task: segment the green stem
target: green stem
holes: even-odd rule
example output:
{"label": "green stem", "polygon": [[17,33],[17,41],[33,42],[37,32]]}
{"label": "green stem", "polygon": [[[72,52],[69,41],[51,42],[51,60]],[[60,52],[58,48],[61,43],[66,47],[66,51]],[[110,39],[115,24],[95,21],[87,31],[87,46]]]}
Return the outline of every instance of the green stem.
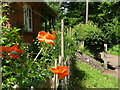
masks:
{"label": "green stem", "polygon": [[37,58],[40,54],[43,48],[42,48],[36,56],[34,60],[35,62]]}
{"label": "green stem", "polygon": [[[43,48],[42,48],[36,56],[34,60],[31,65],[32,67],[32,65],[37,59],[41,52]],[[29,73],[30,69],[30,67],[28,71]]]}

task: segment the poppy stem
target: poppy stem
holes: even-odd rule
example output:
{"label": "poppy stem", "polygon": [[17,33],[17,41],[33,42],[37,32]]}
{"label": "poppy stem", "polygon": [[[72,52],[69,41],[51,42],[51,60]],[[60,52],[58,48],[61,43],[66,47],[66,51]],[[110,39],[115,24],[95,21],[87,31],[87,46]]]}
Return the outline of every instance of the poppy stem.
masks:
{"label": "poppy stem", "polygon": [[37,58],[40,54],[43,48],[42,48],[36,56],[34,60],[35,62]]}

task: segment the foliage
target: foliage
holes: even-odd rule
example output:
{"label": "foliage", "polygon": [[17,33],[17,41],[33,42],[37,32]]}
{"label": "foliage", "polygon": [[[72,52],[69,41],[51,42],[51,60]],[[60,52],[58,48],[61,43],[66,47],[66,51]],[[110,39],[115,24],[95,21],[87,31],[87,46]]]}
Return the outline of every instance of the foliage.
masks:
{"label": "foliage", "polygon": [[[88,15],[88,20],[93,22],[96,23],[97,23],[97,27],[101,29],[103,31],[99,33],[102,33],[102,37],[95,36],[93,37],[94,33],[87,36],[87,37],[91,36],[89,37],[95,38],[91,40],[87,40],[86,43],[87,43],[91,44],[91,43],[91,42],[95,42],[96,43],[92,43],[92,44],[97,44],[97,42],[100,46],[99,50],[103,50],[103,44],[105,43],[109,44],[109,46],[115,45],[119,43],[119,33],[118,35],[119,31],[119,25],[120,27],[119,23],[120,19],[119,13],[120,15],[120,8],[119,6],[120,2],[89,2]],[[49,2],[50,7],[51,7],[56,10],[59,10],[57,11],[58,13],[59,19],[64,18],[65,18],[65,23],[66,27],[76,27],[74,26],[79,24],[77,23],[85,23],[85,13],[86,3],[84,2],[71,2],[69,3],[65,2],[57,3]],[[64,12],[67,7],[67,13],[63,14],[62,12]],[[85,36],[87,34],[82,31]],[[98,37],[98,40],[93,40]],[[102,39],[103,40],[99,40],[101,37]],[[63,10],[59,9],[62,8],[63,8]],[[99,41],[101,42],[99,43],[98,41]],[[84,38],[83,35],[82,37]],[[94,27],[93,29],[95,29]],[[96,48],[95,46],[94,48]],[[90,49],[89,47],[88,49]]]}
{"label": "foliage", "polygon": [[114,46],[113,47],[108,49],[108,53],[120,56],[120,50],[119,52],[120,45],[119,44]]}
{"label": "foliage", "polygon": [[[95,22],[93,23],[98,23],[98,24],[102,29],[103,24],[107,22],[111,22],[112,19],[116,17],[120,19],[120,15],[119,17],[120,11],[119,13],[120,8],[119,6],[120,2],[89,2],[88,13],[88,20]],[[63,15],[66,16],[68,21],[67,20],[68,26],[73,26],[79,23],[80,22],[84,22],[85,24],[85,18],[86,14],[85,12],[86,6],[86,2],[72,2],[68,3],[64,2],[63,4],[62,2],[62,6],[65,6],[63,7],[67,6],[66,8],[68,9],[67,14]],[[73,22],[72,22],[73,20],[75,21]],[[77,19],[75,20],[73,19]]]}
{"label": "foliage", "polygon": [[[67,24],[66,25],[74,27],[72,26],[76,25],[81,22],[85,22],[85,9],[86,3],[84,2],[73,2],[71,3],[71,2],[66,4],[69,6],[67,6],[68,10],[66,14],[63,16],[66,16],[66,22]],[[63,3],[63,5],[65,4],[67,3]],[[76,6],[77,6],[77,7],[76,8]]]}
{"label": "foliage", "polygon": [[119,29],[120,31],[120,23],[117,18],[113,18],[115,19],[112,19],[111,23],[104,23],[103,29],[104,29],[103,33],[104,31],[105,43],[107,43],[111,45],[111,46],[119,43],[120,42],[119,37],[120,39]]}
{"label": "foliage", "polygon": [[84,53],[93,58],[94,58],[94,56],[89,50],[85,49]]}
{"label": "foliage", "polygon": [[[3,16],[0,21],[1,26],[2,25],[2,29],[0,33],[2,34],[2,37],[0,39],[2,45],[7,46],[12,46],[16,44],[18,44],[20,49],[25,50],[25,52],[20,55],[22,56],[16,59],[10,59],[6,58],[2,59],[2,89],[12,89],[15,84],[16,84],[22,88],[30,88],[31,86],[35,86],[33,87],[38,88],[38,85],[44,82],[45,82],[47,77],[52,77],[52,73],[50,71],[49,66],[51,62],[52,60],[53,62],[52,53],[49,52],[51,52],[53,47],[45,45],[46,44],[39,43],[38,50],[42,50],[41,49],[43,48],[41,56],[35,61],[34,60],[35,57],[34,52],[36,51],[38,51],[34,49],[35,44],[34,44],[30,46],[22,42],[22,37],[19,33],[20,29],[19,29],[12,27],[10,28],[6,26],[3,26],[4,22],[5,24],[7,19],[8,20],[9,19],[4,16]],[[5,11],[4,13],[7,11],[5,10],[3,11]]]}
{"label": "foliage", "polygon": [[[7,59],[3,59],[2,69],[3,77],[3,83],[2,88],[6,89],[9,88],[14,88],[12,87],[16,84],[20,86],[22,89],[22,87],[26,88],[30,88],[30,86],[34,86],[36,89],[38,86],[38,85],[46,81],[46,78],[52,78],[52,73],[50,71],[50,67],[53,66],[54,62],[55,59],[57,55],[56,54],[55,47],[50,46],[52,45],[48,45],[45,43],[40,43],[37,39],[35,43],[36,44],[30,45],[32,46],[24,45],[22,42],[20,47],[24,49],[26,52],[22,54],[20,58],[13,60],[14,59],[9,60]],[[34,59],[36,55],[34,55],[32,54],[38,52],[38,50],[41,50],[41,54],[36,61]],[[12,42],[13,41],[9,42],[12,43]],[[9,69],[9,73],[8,71]]]}
{"label": "foliage", "polygon": [[50,6],[52,9],[53,10],[57,13],[59,13],[58,16],[58,17],[61,16],[60,12],[61,14],[60,6],[61,8],[61,3],[59,2],[46,2],[48,6]]}
{"label": "foliage", "polygon": [[83,41],[85,41],[85,46],[88,48],[86,49],[92,50],[90,52],[94,53],[94,52],[98,51],[96,52],[100,52],[102,49],[102,47],[101,47],[103,43],[103,34],[101,30],[102,29],[100,29],[92,22],[87,23],[89,24],[83,24],[81,23],[75,26],[74,25],[73,32],[73,37],[76,37],[76,40],[80,42]]}
{"label": "foliage", "polygon": [[78,46],[77,46],[75,38],[70,36],[67,32],[64,38],[64,42],[65,40],[64,44],[65,48],[64,47],[65,51],[65,58],[68,58],[66,57],[71,55],[71,54],[76,52],[78,48]]}
{"label": "foliage", "polygon": [[[90,38],[91,39],[98,39],[99,40],[100,39],[101,41],[102,31],[98,28],[97,27],[93,22],[89,22],[88,24],[83,24],[81,23],[75,26],[74,27],[74,32],[73,30],[74,34],[74,37],[76,34],[76,38],[79,40],[86,40]],[[95,43],[97,43],[96,41]]]}
{"label": "foliage", "polygon": [[[2,59],[2,81],[3,79],[2,88],[5,89],[9,89],[13,88],[14,85],[17,84],[22,88],[22,87],[27,88],[31,86],[38,87],[39,84],[41,84],[46,81],[46,78],[51,78],[54,76],[53,75],[50,71],[50,67],[54,66],[54,61],[56,58],[57,60],[59,55],[61,55],[60,49],[61,49],[60,43],[61,43],[60,33],[61,27],[60,29],[61,24],[60,22],[61,18],[65,18],[65,29],[70,26],[74,26],[73,30],[73,34],[72,37],[67,33],[66,32],[64,36],[65,46],[65,58],[66,60],[67,56],[72,54],[80,49],[79,46],[81,41],[85,40],[85,46],[89,49],[90,53],[92,49],[96,54],[97,52],[95,51],[101,51],[103,46],[102,45],[105,40],[107,40],[107,42],[111,44],[115,43],[115,44],[119,42],[118,38],[119,38],[118,30],[119,30],[119,3],[92,3],[94,2],[89,3],[90,7],[89,16],[89,20],[93,21],[98,23],[98,26],[91,22],[87,23],[89,24],[84,24],[80,23],[81,22],[85,22],[85,2],[81,2],[69,3],[67,13],[63,14],[63,12],[60,8],[63,6],[61,5],[66,5],[66,3],[62,3],[56,2],[57,3],[50,2],[52,3],[48,3],[53,9],[54,7],[58,14],[58,18],[55,24],[54,30],[58,31],[56,32],[57,40],[54,40],[55,45],[53,48],[52,46],[45,43],[41,43],[36,39],[32,45],[25,45],[22,41],[22,36],[18,35],[21,29],[19,29],[12,27],[10,28],[6,26],[2,26],[5,22],[9,19],[4,16],[0,19],[0,24],[3,28],[1,29],[0,34],[2,34],[2,38],[0,38],[1,43],[0,44],[3,44],[5,46],[12,46],[16,44],[18,44],[20,49],[22,49],[26,51],[17,59]],[[116,83],[116,81],[111,77],[104,75],[96,70],[85,65],[81,63],[77,63],[80,64],[80,69],[84,72],[78,73],[79,75],[76,74],[76,76],[85,76],[83,81],[79,82],[85,87],[93,87],[91,88],[98,87],[111,87],[115,87],[114,83]],[[41,53],[39,57],[34,61],[35,56],[36,56],[39,51],[40,49]],[[102,84],[104,80],[106,84]],[[6,9],[1,12],[6,12]],[[98,80],[97,76],[98,77],[102,78]],[[113,16],[109,16],[110,13]],[[87,54],[91,55],[93,54],[89,53]],[[98,9],[93,9],[96,7]],[[99,25],[101,29],[98,28]],[[115,35],[113,36],[111,38],[111,35]],[[113,8],[115,5],[115,9]],[[79,23],[81,24],[77,25]],[[115,19],[113,18],[116,17]],[[76,78],[79,79],[78,77]],[[92,81],[95,80],[94,82]]]}
{"label": "foliage", "polygon": [[[0,20],[0,26],[2,26],[2,30],[0,31],[0,35],[2,35],[2,37],[0,39],[0,44],[2,44],[6,46],[11,46],[15,44],[15,43],[18,44],[19,42],[19,45],[22,41],[22,38],[19,34],[20,29],[14,28],[16,27],[12,28],[7,26],[8,25],[5,26],[6,21],[9,20],[6,16],[7,15],[2,15],[1,19]],[[8,11],[6,10],[0,10],[3,12],[0,12],[2,14],[4,14]],[[6,4],[4,4],[3,3],[2,8],[4,8],[9,5]]]}
{"label": "foliage", "polygon": [[71,68],[75,71],[74,72],[70,82],[70,89],[75,87],[78,88],[118,88],[118,82],[116,78],[105,74],[101,72],[96,69],[92,68],[94,67],[88,66],[88,65],[81,62],[82,61],[76,61],[76,63],[74,59],[74,66],[73,64],[71,65],[75,67]]}

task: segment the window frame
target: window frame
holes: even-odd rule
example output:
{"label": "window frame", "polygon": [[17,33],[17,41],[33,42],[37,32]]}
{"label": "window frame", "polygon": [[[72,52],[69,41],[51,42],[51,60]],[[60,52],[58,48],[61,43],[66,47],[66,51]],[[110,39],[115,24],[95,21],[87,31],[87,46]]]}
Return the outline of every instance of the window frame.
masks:
{"label": "window frame", "polygon": [[[29,32],[33,32],[33,28],[32,17],[32,9],[30,5],[26,3],[24,3],[24,20],[25,30],[27,30]],[[29,10],[30,10],[30,11],[29,12]],[[31,20],[31,21],[30,22],[30,20]],[[30,26],[30,24],[31,24],[31,25]]]}

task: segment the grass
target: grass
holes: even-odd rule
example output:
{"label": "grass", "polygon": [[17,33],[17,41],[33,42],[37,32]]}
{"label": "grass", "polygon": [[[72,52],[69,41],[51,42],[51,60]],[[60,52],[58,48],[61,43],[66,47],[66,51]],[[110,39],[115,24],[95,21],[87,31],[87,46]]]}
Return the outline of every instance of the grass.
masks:
{"label": "grass", "polygon": [[119,49],[120,45],[116,45],[112,47],[113,48],[108,49],[108,53],[111,54],[117,55],[120,56],[120,52]]}
{"label": "grass", "polygon": [[76,88],[74,87],[79,88],[118,88],[118,80],[115,78],[111,76],[105,74],[96,69],[95,69],[88,65],[83,63],[82,62],[77,60],[76,62],[74,59],[72,66],[72,73],[70,82],[70,86],[69,86],[71,90],[72,90],[73,87]]}

